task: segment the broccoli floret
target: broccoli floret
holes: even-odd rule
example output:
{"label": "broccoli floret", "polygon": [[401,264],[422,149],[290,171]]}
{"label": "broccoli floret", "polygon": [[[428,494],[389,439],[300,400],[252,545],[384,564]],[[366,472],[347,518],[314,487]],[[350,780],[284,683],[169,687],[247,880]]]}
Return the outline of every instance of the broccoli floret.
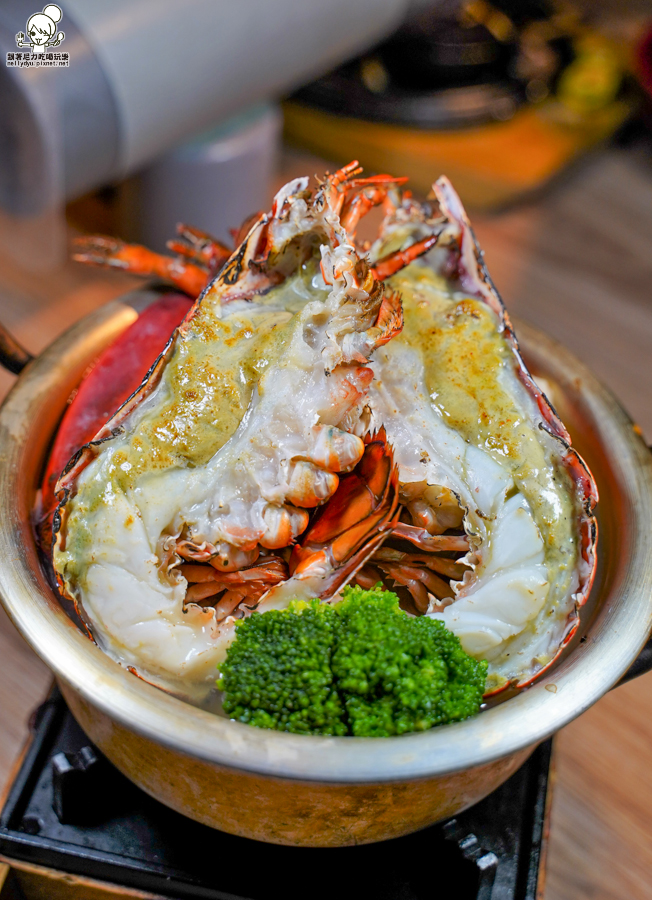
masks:
{"label": "broccoli floret", "polygon": [[255,614],[237,623],[237,638],[229,649],[226,662],[221,665],[218,686],[224,691],[223,708],[231,718],[260,727],[305,734],[342,735],[347,733],[342,704],[333,684],[331,657],[335,616],[333,608],[315,601],[292,603],[287,611],[271,610],[264,614]]}
{"label": "broccoli floret", "polygon": [[302,733],[368,736],[378,737],[425,730],[442,723],[461,720],[479,712],[487,674],[487,662],[475,660],[464,652],[457,637],[438,620],[411,617],[400,609],[397,596],[378,585],[374,590],[345,587],[342,601],[332,607],[316,602],[291,604],[289,610],[254,614],[238,624],[237,639],[229,649],[218,686],[225,692],[223,707],[231,717],[257,726]]}
{"label": "broccoli floret", "polygon": [[337,641],[332,658],[332,670],[348,714],[350,733],[359,736],[384,736],[426,730],[436,725],[464,719],[478,712],[486,681],[487,663],[468,656],[462,648],[458,638],[440,621],[424,617],[412,618],[399,608],[397,594],[377,588],[372,591],[353,586],[344,590],[344,600],[335,607],[338,616]]}

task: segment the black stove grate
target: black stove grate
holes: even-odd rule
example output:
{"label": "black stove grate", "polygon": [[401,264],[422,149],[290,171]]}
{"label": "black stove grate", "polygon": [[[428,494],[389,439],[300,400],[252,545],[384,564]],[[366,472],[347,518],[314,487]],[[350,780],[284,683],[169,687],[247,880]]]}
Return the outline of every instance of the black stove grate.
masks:
{"label": "black stove grate", "polygon": [[281,895],[286,900],[324,900],[372,897],[376,900],[430,900],[435,896],[454,896],[459,900],[535,900],[543,855],[552,741],[541,745],[526,764],[497,791],[456,818],[406,837],[377,844],[338,849],[310,849],[276,846],[235,837],[195,823],[155,801],[118,773],[89,741],[70,714],[60,694],[56,691],[36,715],[33,739],[0,816],[0,854],[7,858],[175,898],[219,898],[257,900]]}

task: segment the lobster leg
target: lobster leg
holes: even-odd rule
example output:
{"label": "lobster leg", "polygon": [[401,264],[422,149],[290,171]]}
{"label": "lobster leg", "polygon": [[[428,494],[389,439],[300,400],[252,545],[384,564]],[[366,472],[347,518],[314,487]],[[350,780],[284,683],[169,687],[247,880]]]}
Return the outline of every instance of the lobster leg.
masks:
{"label": "lobster leg", "polygon": [[328,182],[330,187],[334,189],[339,189],[340,185],[346,182],[355,175],[360,174],[363,170],[359,164],[358,160],[353,160],[335,172],[332,176],[328,176]]}
{"label": "lobster leg", "polygon": [[133,274],[150,276],[155,275],[170,281],[194,299],[201,293],[209,280],[210,276],[208,271],[194,263],[156,253],[136,244],[128,244],[115,238],[99,236],[74,238],[72,258],[76,261],[104,267],[120,268]]}
{"label": "lobster leg", "polygon": [[355,159],[326,179],[325,187],[330,196],[330,205],[339,216],[342,225],[353,238],[359,220],[371,209],[383,202],[392,188],[409,180],[404,177],[397,178],[384,173],[366,178],[354,178],[363,171]]}
{"label": "lobster leg", "polygon": [[468,567],[453,560],[437,556],[433,553],[407,553],[385,545],[376,551],[367,564],[356,576],[357,583],[364,587],[370,587],[379,580],[390,579],[394,584],[406,587],[410,594],[417,612],[424,614],[435,608],[441,609],[453,601],[454,593],[450,581],[460,581]]}
{"label": "lobster leg", "polygon": [[399,568],[403,566],[427,568],[442,575],[446,578],[454,580],[461,580],[467,568],[453,560],[431,554],[418,554],[406,553],[384,545],[374,555],[370,562],[379,566],[388,565]]}
{"label": "lobster leg", "polygon": [[195,262],[201,266],[206,266],[213,277],[222,267],[231,255],[233,251],[228,247],[209,234],[186,224],[180,223],[176,228],[179,238],[167,241],[168,249]]}
{"label": "lobster leg", "polygon": [[278,557],[261,557],[254,565],[229,573],[218,572],[212,565],[183,564],[179,570],[188,582],[185,600],[185,604],[195,604],[219,607],[218,613],[228,614],[243,600],[247,606],[253,606],[270,587],[281,582],[287,578],[287,567],[284,561]]}
{"label": "lobster leg", "polygon": [[436,234],[428,237],[412,245],[405,250],[393,253],[376,262],[371,270],[374,276],[378,280],[383,280],[394,274],[425,253],[429,250],[437,243],[438,235]]}
{"label": "lobster leg", "polygon": [[393,528],[392,537],[408,540],[421,550],[428,552],[467,552],[470,546],[469,538],[465,535],[430,535],[424,528],[399,522]]}
{"label": "lobster leg", "polygon": [[[393,189],[408,180],[407,178],[395,178],[385,175],[379,175],[371,178],[353,180],[346,185],[347,190],[340,214],[340,220],[342,225],[353,239],[359,221],[374,207],[386,203]],[[390,200],[391,206],[395,204]]]}
{"label": "lobster leg", "polygon": [[450,598],[454,596],[452,588],[446,581],[440,578],[427,568],[419,566],[395,566],[383,564],[379,566],[394,582],[406,586],[413,598],[419,612],[424,613],[428,611],[430,602],[427,593],[431,594],[438,599]]}

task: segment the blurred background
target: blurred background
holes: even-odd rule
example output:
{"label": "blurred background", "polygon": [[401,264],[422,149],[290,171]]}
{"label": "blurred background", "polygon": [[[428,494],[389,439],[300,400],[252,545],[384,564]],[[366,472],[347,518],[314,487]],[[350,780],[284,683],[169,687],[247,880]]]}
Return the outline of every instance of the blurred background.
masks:
{"label": "blurred background", "polygon": [[[207,0],[61,0],[66,67],[21,67],[15,38],[38,7],[32,0],[0,0],[0,319],[31,352],[38,352],[84,313],[142,283],[132,272],[83,267],[68,260],[71,236],[98,232],[165,251],[178,222],[187,222],[227,242],[248,214],[268,207],[275,189],[293,176],[322,173],[356,157],[366,169],[409,176],[413,193],[424,196],[440,173],[449,175],[470,211],[491,272],[511,311],[567,344],[615,392],[652,442],[652,2],[521,0],[240,0],[239,4]],[[610,694],[557,738],[557,776],[545,898],[652,898],[652,674]],[[0,687],[0,788],[24,734],[27,713],[42,697],[50,676],[3,619],[0,623],[0,658],[8,660]],[[1,372],[0,391],[6,394],[13,377]]]}

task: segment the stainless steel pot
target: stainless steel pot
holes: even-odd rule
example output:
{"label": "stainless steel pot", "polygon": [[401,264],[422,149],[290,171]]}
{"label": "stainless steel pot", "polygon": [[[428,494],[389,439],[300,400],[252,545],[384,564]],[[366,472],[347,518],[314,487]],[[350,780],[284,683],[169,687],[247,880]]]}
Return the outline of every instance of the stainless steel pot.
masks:
{"label": "stainless steel pot", "polygon": [[[29,519],[48,447],[69,394],[90,362],[131,322],[154,295],[140,291],[108,305],[81,321],[23,369],[0,413],[0,591],[6,609],[21,633],[56,675],[70,708],[88,735],[127,776],[160,801],[197,820],[228,832],[276,843],[319,846],[347,845],[399,836],[454,814],[490,793],[524,761],[538,743],[582,713],[626,674],[643,648],[652,627],[652,458],[638,431],[616,401],[572,355],[536,330],[521,324],[518,331],[529,367],[541,379],[599,484],[600,565],[590,601],[584,611],[581,634],[557,666],[532,687],[472,719],[419,734],[383,739],[307,737],[255,729],[192,707],[130,675],[101,652],[76,627],[62,609],[41,568]],[[19,349],[0,342],[0,348],[20,369]],[[636,672],[652,666],[649,647]]]}

